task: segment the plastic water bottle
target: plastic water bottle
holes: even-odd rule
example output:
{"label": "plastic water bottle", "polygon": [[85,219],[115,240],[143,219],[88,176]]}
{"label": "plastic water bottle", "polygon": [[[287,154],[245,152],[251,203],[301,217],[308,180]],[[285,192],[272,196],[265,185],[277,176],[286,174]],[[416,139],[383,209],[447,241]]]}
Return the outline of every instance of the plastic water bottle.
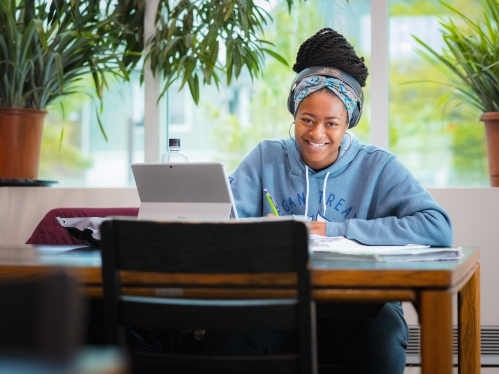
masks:
{"label": "plastic water bottle", "polygon": [[169,141],[169,151],[163,154],[162,159],[161,157],[161,162],[188,162],[188,158],[187,157],[184,153],[180,151],[180,139],[176,138],[170,138]]}

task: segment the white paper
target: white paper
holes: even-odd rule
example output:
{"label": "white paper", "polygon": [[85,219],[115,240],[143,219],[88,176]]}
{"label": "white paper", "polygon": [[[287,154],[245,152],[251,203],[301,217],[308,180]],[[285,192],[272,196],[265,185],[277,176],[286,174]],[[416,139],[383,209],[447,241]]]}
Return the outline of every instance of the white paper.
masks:
{"label": "white paper", "polygon": [[310,244],[312,251],[331,252],[335,252],[353,254],[383,254],[394,253],[403,249],[403,254],[410,254],[410,252],[421,253],[420,249],[425,249],[431,247],[426,245],[411,244],[403,246],[372,246],[364,245],[356,241],[347,239],[343,236],[331,237],[326,237],[313,234],[310,237]]}
{"label": "white paper", "polygon": [[316,235],[310,235],[310,248],[316,258],[336,260],[360,260],[383,261],[401,262],[416,261],[431,261],[452,260],[461,258],[462,254],[459,248],[440,248],[436,247],[432,248],[426,245],[412,244],[401,246],[372,246],[364,245],[354,240],[349,240],[342,236],[334,237],[327,237]]}

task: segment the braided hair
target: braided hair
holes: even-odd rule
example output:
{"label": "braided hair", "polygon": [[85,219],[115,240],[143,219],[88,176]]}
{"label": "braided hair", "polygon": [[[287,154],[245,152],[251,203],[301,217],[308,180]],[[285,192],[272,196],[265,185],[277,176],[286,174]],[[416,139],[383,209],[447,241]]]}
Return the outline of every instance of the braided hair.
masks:
{"label": "braided hair", "polygon": [[339,69],[349,74],[363,87],[366,85],[366,79],[368,75],[368,70],[364,63],[364,58],[357,56],[352,45],[340,34],[330,28],[324,28],[308,39],[300,46],[293,69],[296,73],[300,73],[304,69],[314,66],[325,66]]}

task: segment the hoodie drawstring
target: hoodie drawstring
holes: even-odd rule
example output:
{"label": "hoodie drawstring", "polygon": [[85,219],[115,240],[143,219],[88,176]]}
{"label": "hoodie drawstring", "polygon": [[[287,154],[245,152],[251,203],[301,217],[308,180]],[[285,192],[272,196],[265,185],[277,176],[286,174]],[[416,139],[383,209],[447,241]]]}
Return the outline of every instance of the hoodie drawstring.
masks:
{"label": "hoodie drawstring", "polygon": [[[305,165],[306,173],[306,187],[305,208],[305,216],[308,217],[308,211],[309,191],[309,169],[307,165]],[[324,180],[323,189],[323,215],[325,219],[325,216],[327,207],[326,202],[326,190],[327,182],[330,172],[327,172],[327,173]]]}
{"label": "hoodie drawstring", "polygon": [[308,217],[308,209],[309,191],[309,180],[308,176],[309,172],[308,166],[305,165],[306,171],[306,190],[305,213],[305,217],[309,218]]}
{"label": "hoodie drawstring", "polygon": [[331,173],[329,172],[327,172],[327,173],[324,180],[323,189],[323,216],[325,219],[326,209],[326,186],[329,174]]}

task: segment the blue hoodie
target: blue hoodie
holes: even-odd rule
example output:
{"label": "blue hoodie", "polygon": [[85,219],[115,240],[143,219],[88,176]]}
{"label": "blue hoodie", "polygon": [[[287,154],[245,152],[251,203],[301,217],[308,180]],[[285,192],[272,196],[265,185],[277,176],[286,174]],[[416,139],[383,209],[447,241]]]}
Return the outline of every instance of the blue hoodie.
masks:
{"label": "blue hoodie", "polygon": [[393,245],[422,244],[434,246],[451,246],[453,238],[450,217],[393,154],[381,148],[360,143],[354,135],[350,133],[343,140],[339,156],[335,163],[323,170],[316,172],[306,165],[301,157],[297,143],[292,139],[266,140],[259,143],[241,163],[230,178],[235,203],[240,217],[262,217],[273,212],[263,194],[263,188],[267,189],[275,201],[280,216],[305,216],[314,221],[326,222],[326,236],[342,236],[370,245]]}

